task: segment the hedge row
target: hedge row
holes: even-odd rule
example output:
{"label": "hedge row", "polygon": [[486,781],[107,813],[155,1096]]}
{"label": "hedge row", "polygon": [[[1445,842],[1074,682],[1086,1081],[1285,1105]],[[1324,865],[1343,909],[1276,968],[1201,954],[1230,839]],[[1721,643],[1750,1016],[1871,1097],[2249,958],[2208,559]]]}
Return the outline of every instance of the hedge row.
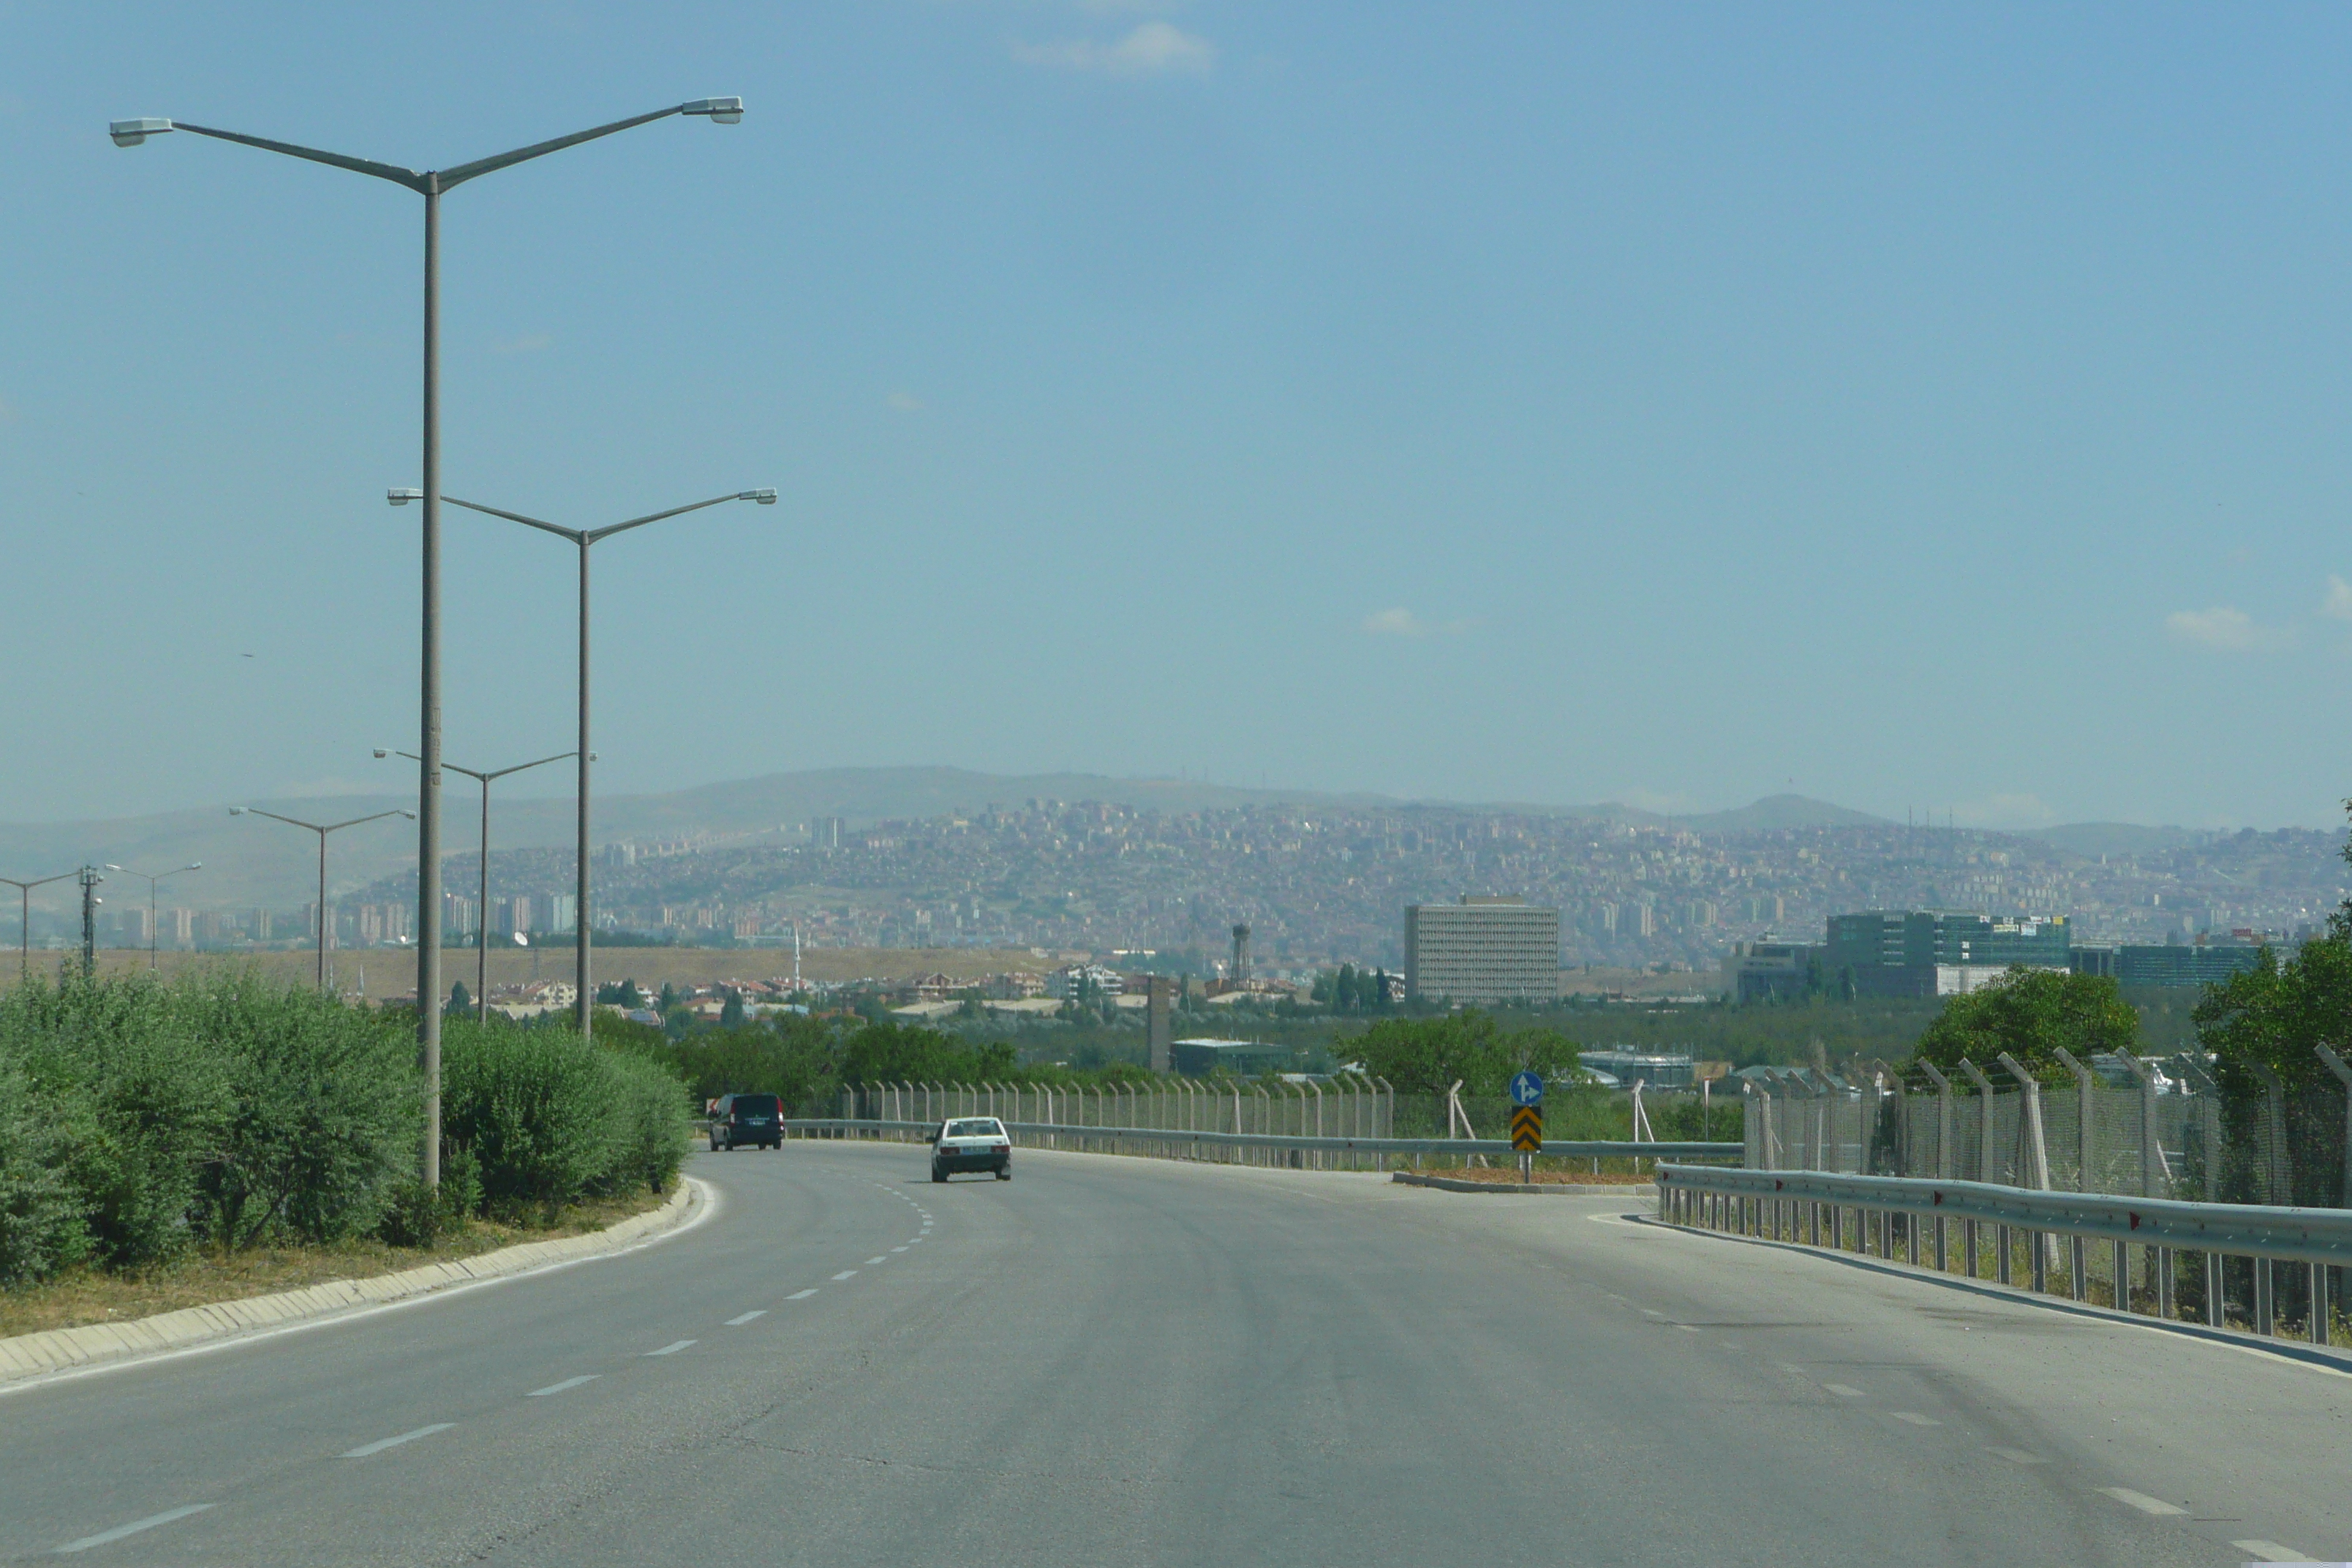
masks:
{"label": "hedge row", "polygon": [[592,1047],[562,1030],[450,1022],[444,1037],[445,1181],[440,1202],[423,1205],[417,1181],[423,1100],[413,1033],[404,1017],[377,1015],[240,970],[194,973],[168,987],[144,978],[26,984],[0,997],[0,1286],[40,1279],[80,1262],[119,1271],[165,1266],[200,1244],[231,1250],[269,1242],[329,1243],[371,1233],[408,1244],[430,1239],[446,1220],[474,1212],[515,1215],[646,1184],[657,1192],[674,1178],[686,1149],[686,1090],[674,1075],[642,1058]]}

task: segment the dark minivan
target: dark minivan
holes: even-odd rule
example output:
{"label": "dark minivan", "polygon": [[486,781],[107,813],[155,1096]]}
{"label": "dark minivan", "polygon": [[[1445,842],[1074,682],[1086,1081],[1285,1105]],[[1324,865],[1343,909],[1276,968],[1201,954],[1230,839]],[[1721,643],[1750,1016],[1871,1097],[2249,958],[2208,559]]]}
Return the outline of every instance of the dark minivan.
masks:
{"label": "dark minivan", "polygon": [[720,1097],[713,1106],[709,1127],[710,1149],[731,1151],[743,1144],[780,1149],[782,1138],[780,1098],[772,1093],[737,1093]]}

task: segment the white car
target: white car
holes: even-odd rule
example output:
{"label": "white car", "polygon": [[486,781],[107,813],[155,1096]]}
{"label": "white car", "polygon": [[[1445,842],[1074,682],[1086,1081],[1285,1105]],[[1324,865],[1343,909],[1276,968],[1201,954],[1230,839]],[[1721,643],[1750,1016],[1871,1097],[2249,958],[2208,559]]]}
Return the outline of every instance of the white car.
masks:
{"label": "white car", "polygon": [[942,1183],[958,1171],[992,1171],[999,1181],[1010,1180],[1011,1137],[1000,1121],[992,1117],[970,1117],[945,1120],[926,1140],[933,1145],[930,1166],[932,1182]]}

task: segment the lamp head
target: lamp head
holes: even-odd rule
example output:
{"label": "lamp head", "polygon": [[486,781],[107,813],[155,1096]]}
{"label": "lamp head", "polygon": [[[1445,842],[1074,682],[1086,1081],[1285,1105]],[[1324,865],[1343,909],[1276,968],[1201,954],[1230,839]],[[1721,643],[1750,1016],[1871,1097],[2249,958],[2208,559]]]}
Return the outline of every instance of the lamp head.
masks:
{"label": "lamp head", "polygon": [[394,488],[387,489],[387,498],[389,504],[395,507],[404,506],[411,500],[422,501],[424,493],[420,489],[411,488]]}
{"label": "lamp head", "polygon": [[389,754],[387,749],[382,748],[373,748],[373,757],[380,760],[386,758]]}
{"label": "lamp head", "polygon": [[117,147],[130,147],[141,144],[151,135],[167,133],[176,129],[168,119],[142,118],[110,122],[110,134]]}
{"label": "lamp head", "polygon": [[112,863],[104,863],[103,869],[120,871],[125,869],[121,866]]}
{"label": "lamp head", "polygon": [[714,123],[730,124],[740,123],[743,112],[742,100],[739,96],[696,100],[681,106],[680,112],[687,115],[708,116]]}
{"label": "lamp head", "polygon": [[743,492],[737,498],[740,500],[749,500],[762,504],[774,504],[777,499],[777,490],[772,488],[764,488]]}
{"label": "lamp head", "polygon": [[232,807],[228,809],[229,815],[233,816],[243,815],[247,813],[247,808],[239,807]]}
{"label": "lamp head", "polygon": [[403,810],[397,814],[409,820],[415,820],[417,814],[414,811]]}
{"label": "lamp head", "polygon": [[191,871],[203,868],[203,862],[194,862],[183,868],[183,869]]}

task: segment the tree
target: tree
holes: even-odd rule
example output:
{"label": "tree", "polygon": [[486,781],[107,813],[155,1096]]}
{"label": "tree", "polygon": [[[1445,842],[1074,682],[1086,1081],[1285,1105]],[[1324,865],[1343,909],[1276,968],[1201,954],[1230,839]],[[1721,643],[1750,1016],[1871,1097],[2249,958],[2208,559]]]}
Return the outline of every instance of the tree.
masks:
{"label": "tree", "polygon": [[2006,1051],[2040,1079],[2063,1083],[2073,1081],[2055,1053],[2061,1047],[2083,1061],[2100,1052],[2132,1053],[2138,1042],[2138,1016],[2123,998],[2115,978],[2017,967],[1975,992],[1952,996],[1919,1038],[1916,1057],[1950,1074],[1964,1057],[1981,1068],[1989,1068]]}
{"label": "tree", "polygon": [[453,984],[446,1012],[450,1015],[467,1016],[474,1011],[474,1001],[461,979]]}
{"label": "tree", "polygon": [[1475,1008],[1433,1018],[1382,1020],[1347,1043],[1372,1075],[1386,1079],[1398,1092],[1442,1097],[1455,1080],[1463,1081],[1467,1094],[1500,1094],[1512,1073],[1529,1067],[1552,1080],[1582,1076],[1575,1042],[1549,1027],[1503,1031],[1491,1015]]}
{"label": "tree", "polygon": [[740,991],[729,987],[720,1013],[719,1026],[722,1029],[732,1030],[743,1027],[748,1018]]}

